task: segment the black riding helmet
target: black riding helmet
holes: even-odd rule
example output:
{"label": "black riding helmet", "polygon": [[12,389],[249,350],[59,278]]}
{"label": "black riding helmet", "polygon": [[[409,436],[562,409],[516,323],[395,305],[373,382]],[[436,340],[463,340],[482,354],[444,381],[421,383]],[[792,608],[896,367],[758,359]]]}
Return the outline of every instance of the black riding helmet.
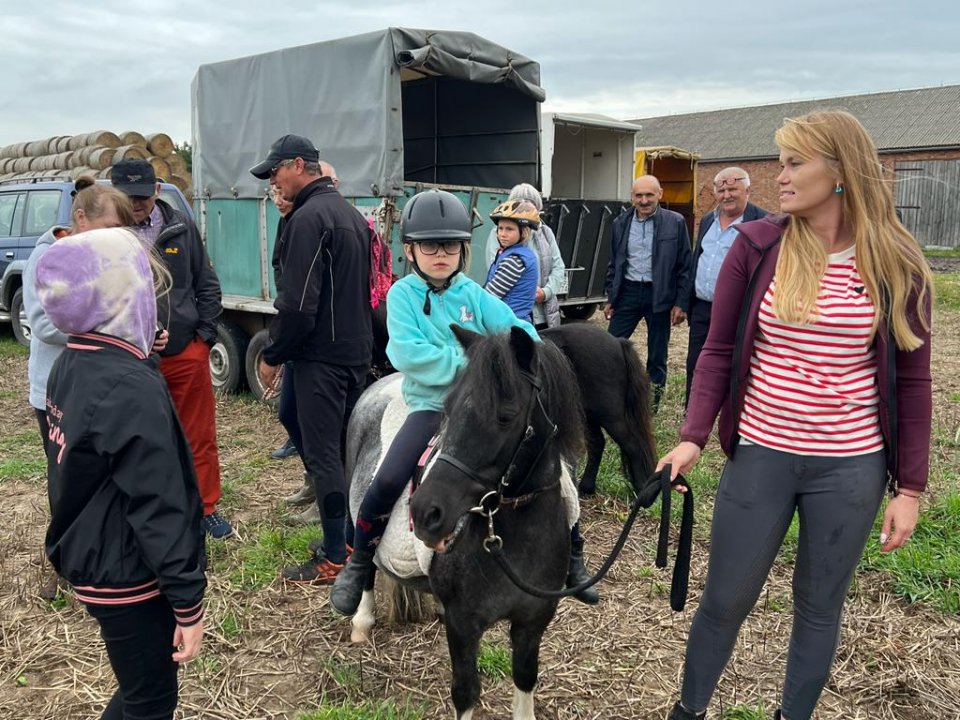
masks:
{"label": "black riding helmet", "polygon": [[[452,193],[436,189],[432,189],[417,194],[406,204],[401,218],[400,231],[403,243],[460,241],[462,243],[470,243],[472,238],[472,223],[469,213],[461,201]],[[424,314],[430,314],[430,292],[448,288],[452,280],[464,267],[464,255],[461,251],[458,267],[448,279],[442,288],[437,289],[430,283],[429,278],[419,267],[414,256],[412,264],[416,273],[427,282],[428,288],[424,305]]]}

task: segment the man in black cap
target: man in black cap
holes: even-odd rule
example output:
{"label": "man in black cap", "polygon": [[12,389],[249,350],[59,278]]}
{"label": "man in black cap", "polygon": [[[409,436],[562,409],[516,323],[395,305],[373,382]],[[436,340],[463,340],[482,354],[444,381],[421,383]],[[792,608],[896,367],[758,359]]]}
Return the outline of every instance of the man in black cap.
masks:
{"label": "man in black cap", "polygon": [[331,584],[346,562],[347,487],[342,466],[342,437],[350,413],[363,388],[372,350],[369,274],[370,266],[370,230],[363,216],[337,192],[332,179],[321,172],[319,152],[307,138],[288,134],[274,142],[266,159],[249,170],[255,177],[269,181],[293,207],[280,238],[280,275],[275,303],[277,314],[270,326],[271,343],[263,352],[260,373],[265,386],[271,385],[282,363],[291,362],[302,441],[304,466],[314,485],[324,534],[322,544],[306,564],[284,568],[282,575],[286,581],[313,584]]}
{"label": "man in black cap", "polygon": [[160,188],[152,167],[146,160],[122,160],[111,169],[111,183],[130,197],[134,212],[134,230],[148,246],[153,247],[172,275],[172,288],[158,299],[158,320],[170,335],[166,347],[159,351],[161,372],[165,378],[180,420],[192,450],[203,507],[203,528],[210,537],[221,540],[233,534],[232,526],[216,508],[222,493],[216,434],[215,400],[209,363],[209,352],[217,338],[218,319],[222,311],[220,285],[194,222],[158,197]]}

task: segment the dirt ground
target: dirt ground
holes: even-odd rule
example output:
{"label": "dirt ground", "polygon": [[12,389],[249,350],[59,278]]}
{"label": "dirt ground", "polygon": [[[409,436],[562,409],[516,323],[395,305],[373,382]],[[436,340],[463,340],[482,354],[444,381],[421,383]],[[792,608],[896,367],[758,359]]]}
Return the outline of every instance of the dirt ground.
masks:
{"label": "dirt ground", "polygon": [[[204,654],[182,672],[180,718],[289,718],[322,702],[333,704],[369,698],[424,706],[424,717],[450,717],[449,669],[443,627],[437,621],[405,626],[378,624],[372,645],[351,645],[348,622],[329,609],[326,589],[285,588],[276,582],[254,591],[234,572],[210,575],[208,633]],[[72,599],[58,609],[38,599],[41,547],[46,520],[45,486],[34,417],[26,399],[26,356],[0,352],[0,468],[26,468],[0,482],[0,718],[96,718],[113,691],[113,681],[94,623]],[[694,548],[689,602],[684,613],[671,613],[665,594],[669,575],[653,567],[657,523],[642,515],[622,556],[600,588],[603,602],[594,609],[565,599],[544,642],[537,702],[539,719],[663,718],[676,694],[687,632],[702,589],[707,551],[704,527]],[[851,591],[836,667],[815,717],[821,720],[929,720],[960,717],[960,619],[896,600],[884,576],[860,575]],[[301,470],[296,460],[270,461],[263,459],[282,439],[282,431],[265,407],[231,397],[218,403],[218,421],[224,478],[234,487],[226,509],[243,537],[215,550],[222,556],[216,567],[242,568],[246,549],[284,523],[278,498],[298,485]],[[789,567],[776,565],[759,604],[746,623],[716,696],[713,718],[732,705],[777,707],[791,621]],[[935,450],[949,463],[957,460],[954,434],[960,431],[960,313],[938,313],[934,335],[935,436],[948,439]],[[593,568],[612,545],[628,506],[601,496],[583,505],[588,563]],[[512,682],[484,675],[480,719],[510,717]],[[657,422],[678,428],[683,386],[673,385]],[[681,375],[687,331],[680,328],[671,341],[671,374]],[[493,644],[507,646],[505,628],[497,626],[486,636]]]}

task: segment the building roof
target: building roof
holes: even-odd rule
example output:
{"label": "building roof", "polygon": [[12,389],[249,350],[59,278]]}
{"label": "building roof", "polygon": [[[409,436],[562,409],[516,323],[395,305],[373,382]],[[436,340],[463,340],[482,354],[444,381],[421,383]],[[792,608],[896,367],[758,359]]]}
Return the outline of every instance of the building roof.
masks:
{"label": "building roof", "polygon": [[774,142],[774,133],[786,117],[796,117],[817,109],[843,109],[855,115],[865,126],[881,152],[960,147],[960,85],[945,86],[859,95],[630,120],[642,126],[638,141],[641,145],[675,145],[700,154],[702,161],[724,161],[776,157],[779,151]]}

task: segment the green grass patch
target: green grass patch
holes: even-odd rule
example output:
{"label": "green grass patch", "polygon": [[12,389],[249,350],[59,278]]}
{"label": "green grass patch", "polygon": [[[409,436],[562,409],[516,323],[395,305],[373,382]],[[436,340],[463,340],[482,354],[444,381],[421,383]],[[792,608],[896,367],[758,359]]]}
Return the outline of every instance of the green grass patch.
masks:
{"label": "green grass patch", "polygon": [[478,657],[478,668],[480,673],[494,680],[500,680],[511,674],[511,653],[510,649],[498,643],[493,643],[485,641],[481,641]]}
{"label": "green grass patch", "polygon": [[19,357],[26,357],[29,353],[29,348],[20,344],[12,336],[0,338],[0,359],[5,359]]}
{"label": "green grass patch", "polygon": [[41,481],[46,478],[46,459],[44,455],[38,429],[32,427],[0,436],[0,481],[11,479]]}
{"label": "green grass patch", "polygon": [[763,705],[759,704],[755,706],[741,705],[732,706],[725,708],[721,716],[722,720],[768,720],[769,716],[769,712],[764,709]]}
{"label": "green grass patch", "polygon": [[323,535],[318,527],[285,528],[262,525],[249,529],[243,542],[238,545],[229,543],[208,543],[208,551],[212,571],[225,576],[233,584],[247,590],[259,590],[276,581],[283,566],[305,562],[309,556],[308,544]]}
{"label": "green grass patch", "polygon": [[345,700],[342,704],[327,706],[314,710],[302,711],[296,716],[296,720],[419,720],[426,716],[426,705],[420,705],[398,704],[392,701],[365,701],[357,703]]}
{"label": "green grass patch", "polygon": [[241,636],[243,632],[243,619],[241,615],[232,611],[228,611],[216,620],[216,626],[220,633],[226,638],[232,640]]}
{"label": "green grass patch", "polygon": [[881,553],[878,539],[882,518],[878,518],[861,564],[861,569],[882,572],[889,575],[894,592],[910,603],[922,603],[951,614],[960,614],[960,541],[960,493],[950,492],[934,499],[928,507],[922,508],[914,534],[905,546],[889,554]]}
{"label": "green grass patch", "polygon": [[925,256],[930,257],[960,257],[960,248],[942,248],[928,247],[923,250]]}
{"label": "green grass patch", "polygon": [[934,276],[934,288],[936,305],[940,310],[960,311],[960,273],[936,273]]}
{"label": "green grass patch", "polygon": [[361,673],[359,664],[346,662],[332,657],[324,666],[324,672],[341,688],[349,693],[359,692],[362,687]]}

